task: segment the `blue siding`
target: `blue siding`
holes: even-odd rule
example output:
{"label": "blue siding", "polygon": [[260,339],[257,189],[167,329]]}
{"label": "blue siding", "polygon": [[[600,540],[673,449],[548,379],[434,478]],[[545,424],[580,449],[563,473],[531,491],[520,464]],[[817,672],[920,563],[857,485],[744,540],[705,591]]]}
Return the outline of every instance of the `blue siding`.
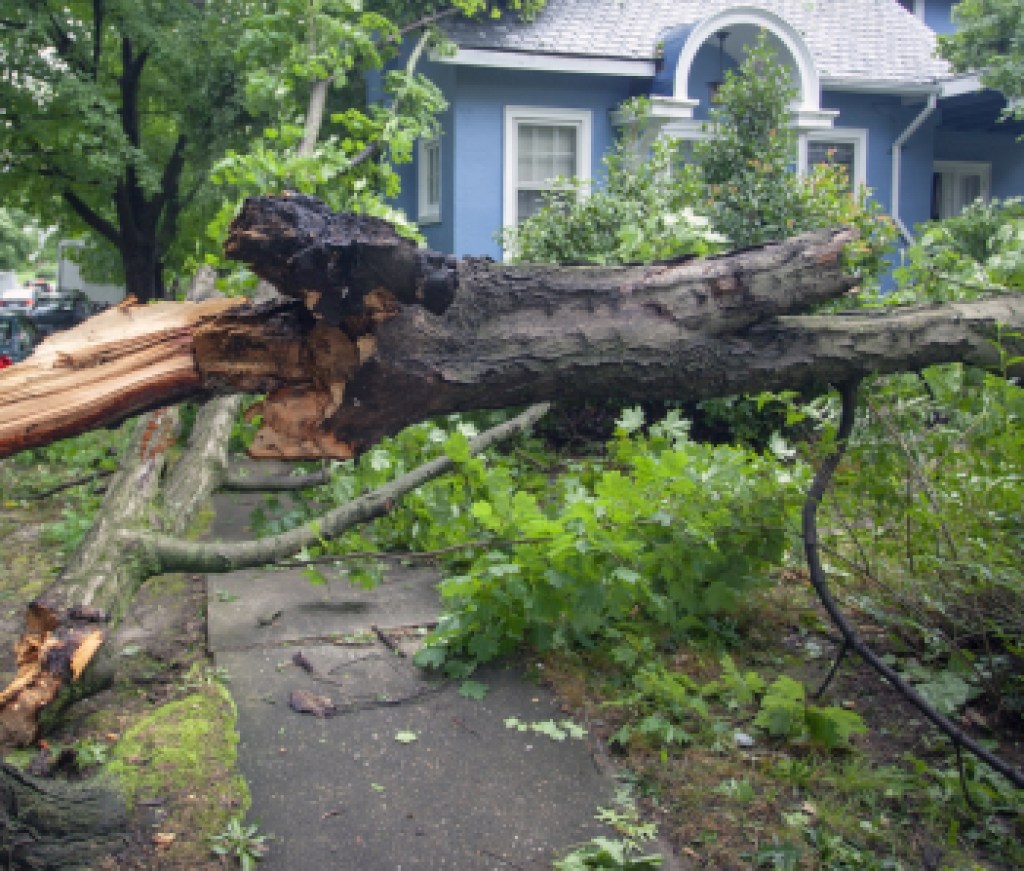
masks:
{"label": "blue siding", "polygon": [[674,82],[677,65],[680,53],[694,27],[694,24],[686,24],[666,32],[663,36],[661,44],[661,51],[662,59],[659,65],[650,90],[651,95],[670,97],[674,95]]}
{"label": "blue siding", "polygon": [[957,132],[940,130],[936,138],[935,149],[935,160],[986,162],[991,163],[991,195],[1000,198],[1024,195],[1024,146],[1011,134]]}
{"label": "blue siding", "polygon": [[494,237],[502,225],[504,108],[511,105],[588,110],[592,112],[592,167],[595,177],[599,176],[602,156],[613,143],[615,135],[608,113],[628,97],[638,92],[640,83],[630,79],[583,75],[457,67],[456,84],[452,95],[454,140],[459,153],[450,180],[453,185],[455,231],[451,250],[458,256],[483,255],[499,258],[502,252]]}
{"label": "blue siding", "polygon": [[[833,126],[868,129],[867,181],[874,199],[888,212],[892,201],[892,144],[920,113],[926,104],[921,102],[904,105],[899,97],[836,92],[825,92],[822,97],[822,107],[840,111]],[[937,117],[936,112],[921,126],[903,147],[901,164],[900,207],[901,217],[908,227],[927,219],[930,214],[933,136]]]}
{"label": "blue siding", "polygon": [[[640,94],[671,95],[678,55],[693,25],[684,25],[665,33],[663,47],[664,60],[653,80],[426,63],[423,71],[440,86],[451,107],[442,116],[442,202],[440,223],[421,228],[430,247],[460,255],[502,256],[495,235],[502,229],[504,110],[507,105],[589,110],[592,118],[592,171],[600,184],[603,157],[616,137],[608,114],[626,98]],[[937,110],[902,148],[899,216],[909,229],[930,217],[934,160],[988,161],[992,164],[991,193],[1000,197],[1024,194],[1024,152],[1010,132],[970,132],[939,127],[944,113]],[[926,104],[920,99],[906,103],[900,96],[829,91],[822,94],[821,107],[839,111],[834,126],[868,130],[867,181],[875,200],[888,212],[892,204],[892,143],[918,116]],[[719,79],[721,62],[717,44],[710,40],[698,53],[691,72],[689,97],[700,100],[695,116],[707,118],[709,82]],[[418,168],[415,163],[398,168],[403,187],[395,203],[413,219],[417,218]],[[951,12],[956,0],[926,0],[924,18],[927,25],[940,34],[954,30]],[[371,79],[367,89],[371,96],[379,94],[379,82]],[[729,55],[724,60],[727,69],[736,67]]]}

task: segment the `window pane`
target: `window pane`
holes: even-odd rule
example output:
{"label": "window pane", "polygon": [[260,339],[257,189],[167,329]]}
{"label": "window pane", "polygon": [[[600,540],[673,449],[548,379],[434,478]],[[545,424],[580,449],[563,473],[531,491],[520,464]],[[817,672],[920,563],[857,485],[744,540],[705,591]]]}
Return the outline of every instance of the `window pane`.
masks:
{"label": "window pane", "polygon": [[986,197],[986,175],[971,168],[949,168],[933,173],[933,195],[931,215],[933,219],[943,219],[959,215],[963,209],[980,197]]}
{"label": "window pane", "polygon": [[518,128],[518,182],[523,185],[543,185],[556,176],[574,176],[577,172],[577,131],[575,125],[554,125],[520,124]]}
{"label": "window pane", "polygon": [[979,175],[975,174],[965,174],[960,178],[961,188],[961,209],[974,202],[974,200],[981,196],[981,179]]}
{"label": "window pane", "polygon": [[520,222],[531,216],[540,210],[543,204],[543,192],[539,190],[521,190],[518,191],[517,200],[517,220]]}
{"label": "window pane", "polygon": [[837,165],[845,167],[848,184],[848,189],[852,191],[855,183],[855,143],[847,142],[808,141],[808,166],[825,165]]}
{"label": "window pane", "polygon": [[440,203],[440,177],[441,173],[440,160],[440,147],[438,143],[433,143],[428,147],[427,154],[428,171],[427,184],[427,196],[428,204],[435,206]]}

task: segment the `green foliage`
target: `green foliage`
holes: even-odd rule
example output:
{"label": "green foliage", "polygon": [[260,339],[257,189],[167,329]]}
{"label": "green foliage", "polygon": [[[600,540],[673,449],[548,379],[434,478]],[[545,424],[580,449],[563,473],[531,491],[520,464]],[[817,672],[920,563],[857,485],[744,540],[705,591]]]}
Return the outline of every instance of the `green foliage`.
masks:
{"label": "green foliage", "polygon": [[[64,233],[95,232],[109,264],[122,258],[124,267],[143,250],[155,256],[156,267],[145,277],[152,283],[156,269],[183,255],[173,240],[211,203],[203,185],[211,163],[224,148],[246,136],[240,87],[246,78],[224,47],[233,43],[238,22],[253,5],[247,0],[227,0],[218,4],[141,2],[96,3],[80,0],[56,4],[9,0],[4,4],[4,65],[10,73],[0,80],[0,105],[4,106],[5,125],[0,126],[0,148],[5,156],[5,170],[0,176],[0,195],[5,203],[28,209],[44,225],[59,224]],[[145,300],[152,287],[132,287]]]}
{"label": "green foliage", "polygon": [[30,217],[20,209],[0,208],[0,270],[14,270],[25,269],[30,257],[38,248],[40,234]]}
{"label": "green foliage", "polygon": [[[762,580],[765,568],[780,557],[785,543],[784,525],[796,493],[796,476],[773,457],[730,447],[708,447],[689,440],[686,423],[674,415],[644,431],[639,410],[624,414],[606,466],[580,467],[544,492],[509,486],[507,469],[472,468],[470,474],[475,496],[470,510],[477,537],[492,536],[497,545],[473,558],[466,571],[445,580],[440,590],[448,611],[427,641],[428,648],[443,646],[447,655],[477,663],[508,652],[524,641],[542,650],[592,645],[638,623],[675,637],[712,633],[715,620],[734,611],[743,593]],[[500,540],[519,542],[500,547]]]}
{"label": "green foliage", "polygon": [[[375,215],[393,223],[402,234],[420,240],[416,225],[387,202],[399,193],[399,178],[393,165],[411,161],[416,139],[438,136],[437,115],[448,106],[437,85],[415,70],[424,49],[447,50],[441,33],[428,27],[433,15],[448,10],[465,16],[486,15],[499,18],[504,10],[529,18],[544,5],[544,0],[514,0],[502,3],[471,0],[418,4],[395,0],[364,3],[360,0],[286,0],[252,10],[243,20],[240,34],[232,41],[236,62],[248,71],[244,99],[247,110],[262,122],[257,134],[241,148],[229,149],[213,168],[212,177],[224,200],[207,228],[199,259],[240,276],[242,289],[255,282],[242,267],[224,260],[218,246],[245,196],[286,190],[316,196],[334,209]],[[380,75],[384,100],[367,106],[364,87],[370,72]],[[318,125],[312,93],[318,88],[327,89],[326,107]],[[392,64],[401,51],[407,30],[417,41],[400,67]]]}
{"label": "green foliage", "polygon": [[61,505],[58,517],[44,526],[43,541],[58,547],[65,554],[71,553],[89,529],[102,500],[102,485],[97,483],[96,475],[114,472],[118,466],[118,457],[132,430],[133,424],[127,424],[116,430],[98,430],[52,443],[44,447],[21,452],[10,458],[11,481],[0,478],[4,499],[29,498],[70,481],[85,479],[79,486],[61,490]]}
{"label": "green foliage", "polygon": [[509,717],[504,720],[505,727],[522,733],[530,732],[547,737],[552,740],[558,742],[564,741],[568,738],[579,740],[585,737],[587,733],[585,729],[570,720],[562,720],[558,722],[551,720],[532,722],[525,722],[516,717]]}
{"label": "green foliage", "polygon": [[973,299],[987,292],[1006,290],[1024,290],[1024,199],[1010,198],[1005,200],[978,201],[966,208],[959,216],[921,225],[917,242],[906,251],[906,264],[895,272],[899,285],[890,302],[924,301],[941,301]]}
{"label": "green foliage", "polygon": [[[242,149],[230,149],[213,167],[212,177],[225,201],[206,230],[205,263],[238,271],[244,268],[224,260],[218,246],[242,200],[249,195],[287,190],[317,196],[334,209],[363,212],[390,220],[403,232],[416,237],[415,226],[385,201],[399,192],[399,181],[391,163],[409,161],[416,137],[437,134],[436,114],[446,106],[436,86],[412,68],[390,71],[383,77],[390,104],[365,106],[362,95],[365,73],[382,67],[402,45],[399,30],[389,19],[353,0],[321,0],[312,7],[306,0],[290,0],[249,16],[234,46],[239,64],[256,67],[246,86],[245,101],[253,115],[266,119],[259,135]],[[304,122],[313,110],[309,93],[317,82],[329,84],[329,97],[321,125],[309,131]]]}
{"label": "green foliage", "polygon": [[641,822],[631,790],[627,785],[617,790],[614,807],[600,808],[596,816],[598,820],[616,831],[618,838],[597,836],[553,864],[554,871],[590,871],[594,869],[608,869],[612,871],[637,871],[661,868],[664,860],[657,854],[641,854],[644,844],[655,839],[657,834],[655,824]]}
{"label": "green foliage", "polygon": [[1024,684],[1020,678],[1024,635],[1024,625],[1018,618],[1024,598],[1018,567],[1024,554],[1024,510],[1020,497],[1021,422],[1024,418],[1024,390],[1001,374],[985,373],[958,365],[928,368],[918,376],[894,376],[873,385],[864,422],[857,432],[848,467],[840,472],[836,493],[826,510],[843,533],[837,546],[851,558],[842,570],[874,581],[858,600],[861,608],[901,635],[919,663],[903,666],[929,697],[949,711],[984,691],[989,700],[1008,712],[1024,712]]}
{"label": "green foliage", "polygon": [[236,858],[242,871],[252,871],[267,849],[265,835],[260,834],[256,824],[245,825],[239,817],[232,817],[223,830],[210,838],[212,851],[219,856]]}
{"label": "green foliage", "polygon": [[691,155],[684,155],[676,141],[660,138],[646,151],[648,105],[642,100],[629,101],[622,110],[628,121],[613,150],[604,158],[604,184],[590,193],[587,181],[562,179],[547,196],[544,207],[517,227],[506,229],[501,237],[505,248],[523,261],[606,263],[641,262],[712,253],[728,245],[739,247],[787,237],[804,230],[846,224],[857,226],[861,236],[846,252],[849,268],[867,281],[877,276],[883,265],[883,254],[895,239],[892,226],[868,200],[865,189],[849,194],[849,182],[840,166],[820,166],[803,179],[793,172],[797,145],[789,117],[794,90],[786,70],[763,37],[748,53],[737,74],[730,70],[720,91],[707,138],[694,143]]}
{"label": "green foliage", "polygon": [[106,742],[87,739],[83,739],[76,742],[73,747],[76,765],[80,770],[102,765],[108,761],[110,756],[110,746]]}
{"label": "green foliage", "polygon": [[613,149],[604,157],[605,185],[590,193],[588,181],[563,180],[546,197],[543,209],[514,228],[507,228],[502,235],[503,246],[519,260],[530,262],[579,262],[600,264],[662,260],[685,255],[701,256],[725,249],[726,239],[712,229],[707,218],[692,207],[697,198],[686,181],[680,182],[681,165],[674,141],[659,139],[644,160],[637,155],[646,106],[642,101],[635,101],[625,110],[633,113],[639,123],[619,137]]}
{"label": "green foliage", "polygon": [[864,733],[868,730],[862,718],[856,712],[833,706],[821,707],[808,703],[803,684],[783,674],[769,686],[762,699],[754,724],[773,737],[796,741],[811,741],[828,749],[848,747],[851,735]]}
{"label": "green foliage", "polygon": [[[948,60],[957,72],[980,72],[983,83],[988,87],[1001,91],[1008,99],[1024,97],[1024,12],[1018,0],[962,0],[952,8],[956,29],[954,33],[938,36],[939,52]],[[1024,118],[1024,104],[1018,103],[1015,108],[1011,105],[1009,112]]]}
{"label": "green foliage", "polygon": [[739,247],[784,238],[805,230],[846,224],[856,226],[862,235],[847,251],[848,266],[866,280],[878,276],[884,253],[896,238],[891,225],[867,199],[866,189],[849,194],[849,180],[840,166],[820,166],[803,178],[793,171],[796,155],[796,135],[790,123],[790,107],[796,94],[789,69],[780,63],[764,35],[749,50],[737,71],[728,70],[711,113],[710,136],[693,144],[693,156],[698,186],[715,228]]}

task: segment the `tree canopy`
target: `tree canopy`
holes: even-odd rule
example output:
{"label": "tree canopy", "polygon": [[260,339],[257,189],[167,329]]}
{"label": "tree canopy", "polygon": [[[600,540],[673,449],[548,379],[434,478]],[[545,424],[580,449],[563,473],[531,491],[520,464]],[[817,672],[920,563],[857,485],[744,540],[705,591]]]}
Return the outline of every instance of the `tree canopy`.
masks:
{"label": "tree canopy", "polygon": [[1016,0],[963,0],[953,10],[958,29],[952,34],[938,36],[939,50],[958,72],[980,71],[982,81],[986,86],[1002,92],[1011,103],[1011,112],[1024,119],[1024,104],[1012,101],[1024,99],[1024,7]]}
{"label": "tree canopy", "polygon": [[231,50],[236,23],[254,4],[242,1],[213,4],[181,2],[32,2],[17,0],[5,5],[4,21],[0,22],[7,73],[0,82],[0,104],[4,105],[0,144],[7,157],[7,171],[0,176],[0,194],[50,222],[59,222],[71,231],[88,228],[117,251],[129,290],[143,300],[159,295],[164,268],[185,211],[201,199],[209,165],[231,141],[245,134],[248,119],[242,99],[243,77]]}
{"label": "tree canopy", "polygon": [[386,213],[381,197],[395,193],[397,181],[384,159],[407,159],[416,136],[429,128],[443,101],[432,84],[414,74],[416,51],[407,67],[386,74],[390,105],[366,107],[364,74],[394,56],[408,34],[425,29],[447,15],[533,14],[544,4],[536,0],[494,3],[483,0],[453,0],[424,4],[395,0],[365,3],[358,0],[226,0],[219,2],[105,0],[10,0],[0,20],[0,48],[7,73],[0,80],[0,146],[7,164],[0,181],[3,199],[71,232],[92,231],[109,253],[109,271],[122,272],[128,291],[142,301],[162,296],[165,269],[200,260],[227,221],[210,223],[218,213],[229,215],[242,195],[287,189],[324,196],[337,207]]}

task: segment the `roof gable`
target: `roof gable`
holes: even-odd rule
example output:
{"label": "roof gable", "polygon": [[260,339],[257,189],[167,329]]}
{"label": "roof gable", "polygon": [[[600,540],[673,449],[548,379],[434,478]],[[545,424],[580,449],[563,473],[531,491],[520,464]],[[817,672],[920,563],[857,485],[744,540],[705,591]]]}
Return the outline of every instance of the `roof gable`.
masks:
{"label": "roof gable", "polygon": [[508,19],[495,22],[454,21],[445,27],[451,39],[462,48],[525,54],[645,61],[653,61],[658,58],[662,36],[676,27],[696,23],[732,7],[754,5],[781,17],[800,33],[806,43],[823,84],[841,85],[845,81],[900,85],[926,84],[949,75],[948,64],[934,56],[936,34],[894,0],[760,0],[754,4],[721,0],[550,0],[534,22],[525,23]]}

